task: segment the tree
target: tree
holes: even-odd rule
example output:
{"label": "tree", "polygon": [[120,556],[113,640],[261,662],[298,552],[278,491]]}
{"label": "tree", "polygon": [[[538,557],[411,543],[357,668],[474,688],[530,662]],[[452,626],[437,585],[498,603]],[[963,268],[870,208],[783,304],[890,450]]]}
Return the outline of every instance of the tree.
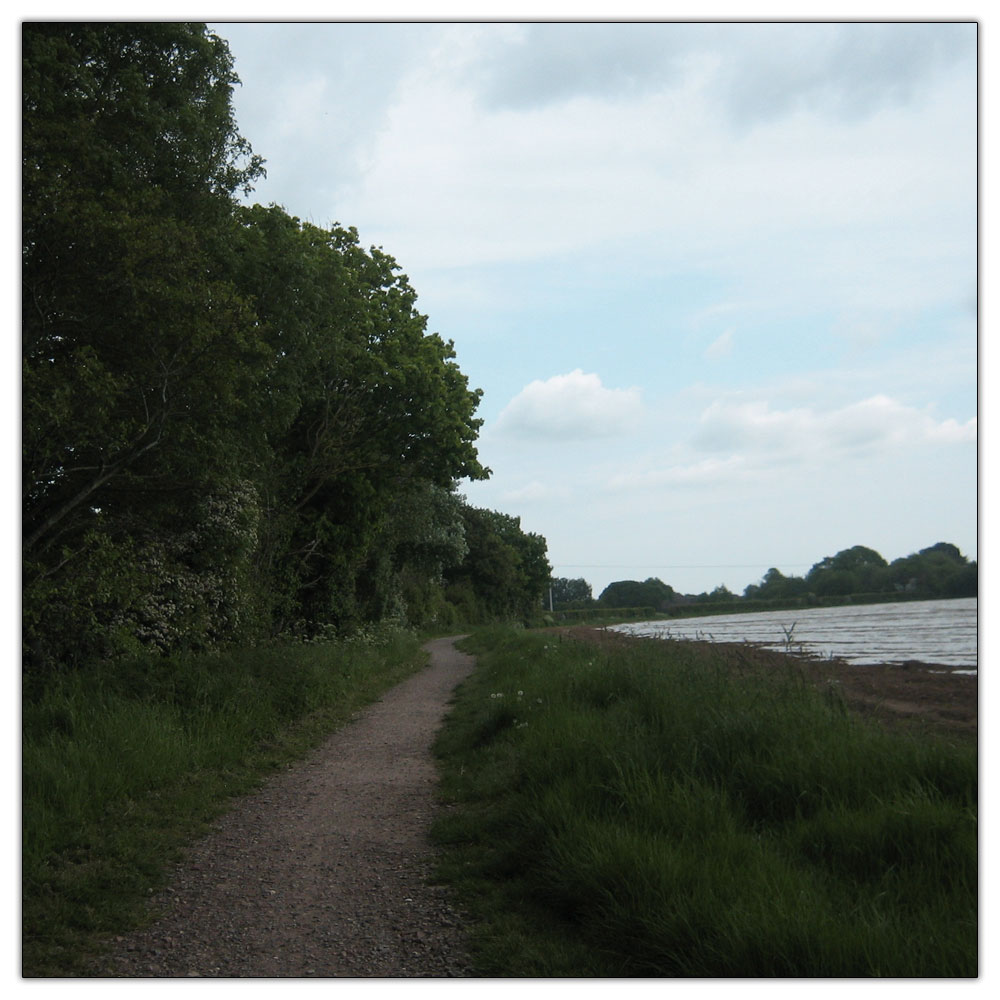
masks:
{"label": "tree", "polygon": [[606,607],[652,607],[661,610],[675,598],[674,589],[657,578],[649,578],[643,582],[633,581],[617,581],[609,584],[601,594],[598,600],[600,604]]}
{"label": "tree", "polygon": [[248,189],[263,167],[236,130],[230,99],[235,76],[227,45],[199,24],[38,24],[23,25],[22,234],[22,462],[26,637],[34,649],[53,642],[53,619],[69,629],[61,642],[69,649],[86,648],[86,632],[111,635],[112,608],[137,605],[136,572],[126,572],[144,546],[128,525],[182,537],[198,524],[200,495],[236,487],[239,434],[261,349],[244,303],[217,268],[219,242],[224,239],[236,189]]}
{"label": "tree", "polygon": [[[263,170],[235,127],[230,94],[237,80],[226,44],[200,24],[26,24],[24,30],[23,288],[23,521],[25,640],[36,662],[109,655],[150,645],[164,649],[257,638],[292,626],[352,628],[364,621],[439,604],[443,569],[463,559],[465,521],[452,490],[458,479],[487,477],[476,453],[478,390],[470,390],[450,344],[428,330],[407,277],[385,251],[360,247],[355,229],[305,225],[276,206],[244,208],[234,200]],[[523,589],[550,570],[519,532],[501,534],[516,557],[517,583]]]}
{"label": "tree", "polygon": [[737,595],[733,594],[724,584],[720,584],[711,592],[708,598],[710,602],[716,603],[720,602],[725,603],[731,602],[737,600]]}
{"label": "tree", "polygon": [[518,517],[464,505],[463,515],[468,553],[460,565],[445,571],[446,596],[459,610],[459,616],[467,621],[528,620],[540,610],[551,574],[545,539],[540,535],[523,531]]}
{"label": "tree", "polygon": [[591,586],[587,581],[581,578],[574,579],[562,578],[554,578],[551,582],[551,591],[553,604],[557,606],[574,605],[581,606],[593,601]]}
{"label": "tree", "polygon": [[266,571],[285,598],[282,618],[349,627],[396,604],[394,556],[385,550],[386,537],[397,537],[398,511],[428,487],[448,491],[459,478],[483,478],[489,474],[479,463],[474,443],[481,422],[474,416],[480,397],[454,362],[453,345],[426,331],[427,319],[414,309],[416,295],[394,260],[380,250],[363,251],[354,230],[335,225],[328,230],[305,224],[276,207],[255,206],[239,212],[240,231],[232,256],[233,280],[254,306],[260,336],[268,345],[269,359],[260,385],[259,450],[268,457],[259,470],[272,536],[265,542]]}
{"label": "tree", "polygon": [[888,563],[878,552],[864,546],[859,545],[838,552],[834,557],[826,557],[812,567],[806,577],[807,583],[814,592],[820,595],[842,595],[880,592],[886,584]]}
{"label": "tree", "polygon": [[916,553],[893,561],[886,574],[889,584],[895,592],[913,593],[929,597],[947,597],[976,596],[978,592],[978,568],[976,563],[970,563],[957,547],[949,543],[938,543]]}
{"label": "tree", "polygon": [[786,577],[776,568],[772,567],[765,574],[759,585],[749,585],[744,592],[744,597],[768,600],[779,600],[797,597],[803,594],[806,589],[806,584],[803,578],[795,576]]}
{"label": "tree", "polygon": [[252,359],[257,346],[247,335],[242,306],[231,287],[216,278],[211,252],[237,187],[247,188],[263,169],[235,128],[229,99],[236,79],[226,44],[198,24],[44,24],[23,27],[23,323],[25,540],[29,551],[48,544],[69,518],[94,502],[105,485],[170,443],[187,452],[197,414],[223,415],[239,408],[242,384],[233,376]]}

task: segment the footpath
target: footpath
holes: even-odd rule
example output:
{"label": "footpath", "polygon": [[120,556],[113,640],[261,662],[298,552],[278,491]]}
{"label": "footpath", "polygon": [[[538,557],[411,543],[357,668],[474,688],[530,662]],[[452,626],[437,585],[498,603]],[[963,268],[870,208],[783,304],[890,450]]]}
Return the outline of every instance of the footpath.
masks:
{"label": "footpath", "polygon": [[455,686],[472,670],[473,658],[458,651],[450,637],[429,642],[430,664],[365,710],[305,760],[270,779],[260,791],[240,800],[187,854],[165,889],[149,902],[155,921],[139,931],[117,939],[95,975],[118,977],[440,977],[469,975],[461,921],[443,888],[428,884],[435,856],[427,835],[436,807],[436,775],[431,747]]}

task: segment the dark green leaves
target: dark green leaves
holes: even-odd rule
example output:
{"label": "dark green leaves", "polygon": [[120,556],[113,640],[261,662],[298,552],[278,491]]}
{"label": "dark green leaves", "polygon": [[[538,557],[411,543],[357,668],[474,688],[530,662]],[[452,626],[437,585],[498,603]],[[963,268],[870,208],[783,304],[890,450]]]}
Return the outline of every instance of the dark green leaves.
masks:
{"label": "dark green leaves", "polygon": [[227,45],[197,23],[51,23],[23,27],[23,457],[26,644],[40,662],[113,655],[143,643],[166,649],[256,638],[289,628],[347,628],[389,614],[407,614],[407,594],[427,608],[444,571],[465,555],[464,528],[452,491],[457,479],[485,477],[475,449],[478,397],[455,362],[453,346],[427,330],[427,319],[415,310],[416,294],[392,257],[378,248],[362,249],[355,229],[304,224],[278,207],[239,207],[232,197],[262,173],[262,163],[236,128],[230,95],[237,80]]}

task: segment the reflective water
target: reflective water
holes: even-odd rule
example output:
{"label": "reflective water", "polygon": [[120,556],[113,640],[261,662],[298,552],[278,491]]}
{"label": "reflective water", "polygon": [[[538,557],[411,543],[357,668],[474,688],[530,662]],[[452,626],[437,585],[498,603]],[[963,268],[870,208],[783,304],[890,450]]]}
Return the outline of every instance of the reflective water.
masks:
{"label": "reflective water", "polygon": [[826,658],[839,658],[855,664],[893,663],[914,660],[975,672],[978,668],[977,598],[720,615],[609,626],[614,630],[633,635],[670,639],[693,639],[722,642],[748,642],[768,648]]}

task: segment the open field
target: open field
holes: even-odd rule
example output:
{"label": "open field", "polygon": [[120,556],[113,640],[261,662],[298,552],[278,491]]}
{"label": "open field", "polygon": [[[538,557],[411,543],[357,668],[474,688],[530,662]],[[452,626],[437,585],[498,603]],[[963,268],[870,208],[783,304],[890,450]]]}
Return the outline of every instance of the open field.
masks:
{"label": "open field", "polygon": [[634,636],[748,643],[770,649],[796,653],[819,659],[838,659],[855,665],[917,663],[973,672],[978,669],[978,601],[975,597],[943,600],[850,605],[779,611],[758,611],[611,625],[611,629]]}

